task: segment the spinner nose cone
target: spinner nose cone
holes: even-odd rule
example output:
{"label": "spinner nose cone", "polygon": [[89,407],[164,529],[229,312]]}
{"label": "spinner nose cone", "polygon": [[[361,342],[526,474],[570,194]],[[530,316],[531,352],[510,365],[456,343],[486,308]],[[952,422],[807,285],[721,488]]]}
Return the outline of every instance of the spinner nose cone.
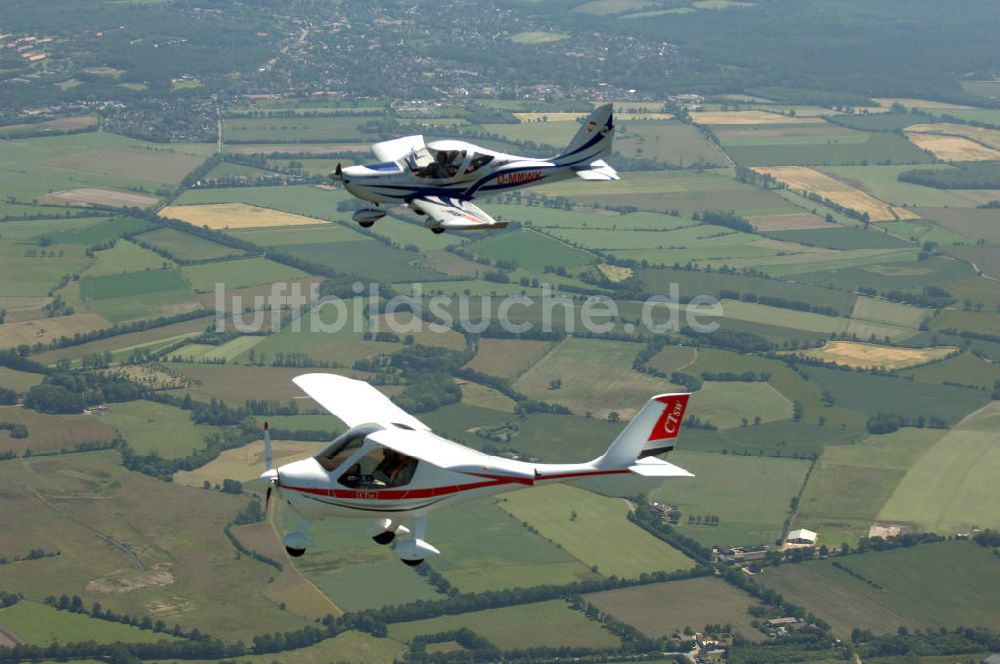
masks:
{"label": "spinner nose cone", "polygon": [[273,468],[267,470],[258,477],[263,481],[268,484],[273,484],[278,483],[279,479],[278,470]]}

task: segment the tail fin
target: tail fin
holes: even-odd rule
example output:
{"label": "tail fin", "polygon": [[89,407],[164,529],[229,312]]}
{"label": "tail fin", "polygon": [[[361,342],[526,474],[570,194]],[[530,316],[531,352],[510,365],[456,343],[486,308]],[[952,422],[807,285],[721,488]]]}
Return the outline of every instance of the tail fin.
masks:
{"label": "tail fin", "polygon": [[673,449],[673,442],[679,433],[690,394],[684,393],[658,395],[651,398],[614,441],[598,462],[600,466],[621,468],[633,466],[638,459]]}
{"label": "tail fin", "polygon": [[599,159],[611,150],[614,130],[613,113],[612,104],[606,104],[599,107],[590,114],[565,150],[551,161],[559,165],[588,164]]}

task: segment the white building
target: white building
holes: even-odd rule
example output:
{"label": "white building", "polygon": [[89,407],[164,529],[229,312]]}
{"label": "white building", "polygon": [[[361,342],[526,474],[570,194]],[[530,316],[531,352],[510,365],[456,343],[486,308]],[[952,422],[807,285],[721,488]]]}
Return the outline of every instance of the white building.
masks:
{"label": "white building", "polygon": [[811,546],[815,545],[818,536],[816,532],[804,529],[797,529],[788,533],[786,540],[786,544],[795,545],[804,545]]}

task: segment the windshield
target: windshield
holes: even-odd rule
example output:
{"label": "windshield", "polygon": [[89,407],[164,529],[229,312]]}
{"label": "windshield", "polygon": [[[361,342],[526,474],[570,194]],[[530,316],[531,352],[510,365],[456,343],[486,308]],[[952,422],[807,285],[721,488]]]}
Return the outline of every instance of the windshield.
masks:
{"label": "windshield", "polygon": [[349,431],[336,438],[321,452],[315,458],[326,471],[334,471],[358,450],[362,445],[367,435],[378,429],[378,427],[364,426]]}

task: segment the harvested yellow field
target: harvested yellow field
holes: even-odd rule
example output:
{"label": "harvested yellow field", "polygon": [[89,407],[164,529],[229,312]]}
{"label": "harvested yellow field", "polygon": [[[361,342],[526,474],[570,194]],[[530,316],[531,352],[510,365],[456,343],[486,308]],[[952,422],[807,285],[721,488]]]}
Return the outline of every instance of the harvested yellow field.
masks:
{"label": "harvested yellow field", "polygon": [[863,213],[867,213],[871,221],[891,221],[919,218],[912,212],[902,208],[895,208],[880,200],[864,192],[812,168],[799,166],[783,166],[779,167],[754,167],[755,171],[769,175],[786,184],[791,191],[814,193],[836,204]]}
{"label": "harvested yellow field", "polygon": [[607,279],[613,283],[619,283],[633,276],[633,270],[627,267],[623,267],[607,264],[600,264],[596,267]]}
{"label": "harvested yellow field", "polygon": [[946,346],[923,348],[910,348],[894,347],[849,341],[829,341],[823,347],[795,352],[800,356],[817,359],[828,362],[833,362],[839,365],[862,369],[881,368],[895,370],[919,365],[946,358],[951,354],[958,351],[958,347]]}
{"label": "harvested yellow field", "polygon": [[973,109],[974,107],[965,105],[912,98],[874,98],[874,101],[886,108],[890,107],[894,104],[898,103],[909,108],[938,109]]}
{"label": "harvested yellow field", "polygon": [[964,137],[986,146],[1000,150],[1000,130],[950,123],[915,124],[905,129],[907,133],[935,134]]}
{"label": "harvested yellow field", "polygon": [[905,131],[906,135],[909,140],[922,149],[929,151],[937,158],[946,161],[989,161],[1000,160],[1000,151],[964,137],[958,136],[924,133]]}
{"label": "harvested yellow field", "polygon": [[110,323],[99,315],[92,313],[80,313],[67,316],[6,323],[0,327],[0,349],[13,348],[23,344],[31,346],[37,343],[46,344],[64,337],[72,338],[76,334],[82,334],[110,327]]}
{"label": "harvested yellow field", "polygon": [[224,204],[168,206],[159,212],[160,216],[181,220],[197,226],[206,226],[212,229],[230,229],[324,224],[329,223],[321,220],[271,209],[239,203]]}
{"label": "harvested yellow field", "polygon": [[717,111],[690,112],[690,116],[695,123],[711,125],[750,125],[773,124],[797,124],[816,123],[816,118],[793,117],[759,110],[749,110],[747,111],[733,111],[729,112]]}

